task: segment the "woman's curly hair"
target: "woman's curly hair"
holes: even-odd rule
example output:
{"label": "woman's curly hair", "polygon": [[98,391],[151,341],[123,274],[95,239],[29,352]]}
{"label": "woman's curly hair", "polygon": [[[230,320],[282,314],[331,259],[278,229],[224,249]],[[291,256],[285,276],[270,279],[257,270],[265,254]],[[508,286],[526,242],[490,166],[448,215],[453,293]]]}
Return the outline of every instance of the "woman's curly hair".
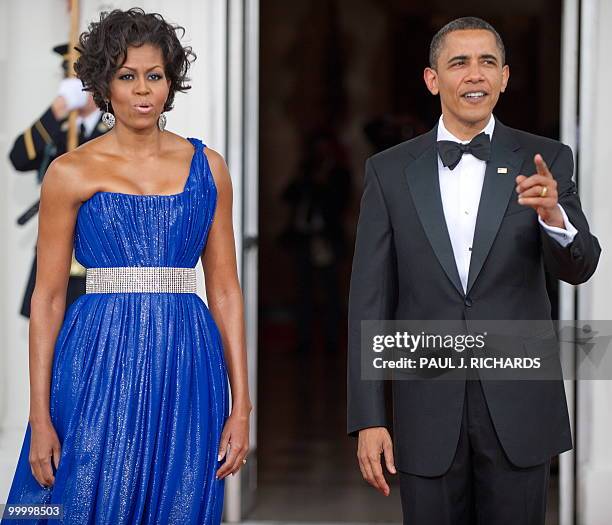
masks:
{"label": "woman's curly hair", "polygon": [[192,87],[185,82],[191,80],[186,76],[191,63],[197,58],[190,46],[182,46],[176,33],[179,29],[184,37],[185,31],[183,27],[170,24],[159,13],[146,13],[140,8],[132,8],[125,11],[119,9],[101,13],[99,21],[90,23],[87,30],[80,35],[77,50],[80,54],[74,66],[76,74],[81,80],[86,91],[91,91],[95,102],[100,109],[105,109],[110,93],[110,83],[117,70],[125,63],[128,47],[139,47],[145,44],[150,44],[157,47],[161,50],[164,60],[165,73],[170,82],[169,94],[163,110],[168,111],[172,109],[175,93],[179,91],[184,92]]}

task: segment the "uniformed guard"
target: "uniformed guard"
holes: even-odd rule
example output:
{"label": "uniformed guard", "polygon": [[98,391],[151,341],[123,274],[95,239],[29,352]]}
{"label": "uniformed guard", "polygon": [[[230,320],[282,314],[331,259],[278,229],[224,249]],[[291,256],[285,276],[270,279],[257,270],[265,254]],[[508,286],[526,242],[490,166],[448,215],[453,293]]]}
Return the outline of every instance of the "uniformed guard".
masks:
{"label": "uniformed guard", "polygon": [[[13,167],[20,172],[37,171],[38,182],[40,183],[48,166],[54,159],[67,151],[68,116],[73,109],[78,111],[77,124],[79,131],[79,144],[95,138],[109,130],[101,120],[102,113],[96,106],[90,92],[82,91],[81,81],[77,78],[67,78],[68,44],[62,44],[52,49],[63,57],[64,78],[60,84],[57,94],[51,105],[42,115],[16,139],[9,155]],[[67,291],[66,308],[77,298],[85,292],[85,273],[83,267],[75,260],[73,256]],[[30,303],[35,284],[37,258],[35,253],[34,259],[24,295],[20,312],[25,317],[30,317]],[[38,212],[38,201],[19,217],[18,224],[23,225]]]}

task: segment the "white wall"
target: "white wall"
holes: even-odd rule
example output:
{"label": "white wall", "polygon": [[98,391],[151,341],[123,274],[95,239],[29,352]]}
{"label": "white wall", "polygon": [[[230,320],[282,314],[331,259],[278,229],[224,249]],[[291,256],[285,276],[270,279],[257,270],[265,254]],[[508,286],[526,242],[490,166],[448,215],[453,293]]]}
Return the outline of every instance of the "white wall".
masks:
{"label": "white wall", "polygon": [[[612,326],[612,257],[609,250],[612,245],[612,207],[609,202],[612,191],[612,181],[610,173],[610,124],[612,120],[612,100],[610,96],[612,83],[612,35],[609,30],[612,19],[612,3],[608,0],[582,0],[582,28],[579,144],[580,142],[580,195],[593,231],[598,238],[602,247],[602,253],[598,269],[591,281],[580,288],[578,301],[580,319],[608,320]],[[578,386],[578,513],[580,525],[607,525],[612,522],[612,448],[610,439],[612,435],[612,378],[602,381],[579,381]]]}
{"label": "white wall", "polygon": [[[39,190],[34,173],[16,174],[7,158],[13,139],[41,115],[54,97],[61,77],[61,59],[51,51],[53,46],[67,41],[69,26],[66,0],[0,0],[0,242],[4,252],[0,260],[0,500],[5,503],[27,422],[29,403],[28,354],[28,321],[18,314],[32,260],[38,221],[34,219],[24,227],[15,226],[15,218],[37,199]],[[172,2],[141,0],[137,4],[146,11],[158,11],[168,20],[187,28],[183,43],[192,46],[198,57],[190,73],[193,88],[186,94],[177,93],[174,108],[168,115],[168,129],[181,135],[197,137],[221,153],[225,155],[226,115],[226,0],[179,0]],[[127,9],[135,4],[131,1],[102,2],[98,0],[81,0],[81,30],[85,30],[89,20],[97,19],[100,11],[115,8]],[[234,194],[234,214],[238,217],[241,211],[241,194]],[[241,232],[237,230],[236,239],[240,248]],[[199,270],[199,284],[202,291],[202,274]]]}

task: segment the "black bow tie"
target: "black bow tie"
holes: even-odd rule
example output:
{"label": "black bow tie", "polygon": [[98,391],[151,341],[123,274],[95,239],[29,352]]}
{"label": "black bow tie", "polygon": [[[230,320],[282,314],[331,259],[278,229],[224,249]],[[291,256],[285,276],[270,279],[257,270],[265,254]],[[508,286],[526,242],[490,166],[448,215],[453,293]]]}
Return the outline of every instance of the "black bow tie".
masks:
{"label": "black bow tie", "polygon": [[480,160],[487,161],[490,159],[491,142],[489,136],[483,131],[466,144],[445,140],[437,142],[437,148],[442,162],[444,166],[452,170],[458,165],[464,153],[469,153]]}

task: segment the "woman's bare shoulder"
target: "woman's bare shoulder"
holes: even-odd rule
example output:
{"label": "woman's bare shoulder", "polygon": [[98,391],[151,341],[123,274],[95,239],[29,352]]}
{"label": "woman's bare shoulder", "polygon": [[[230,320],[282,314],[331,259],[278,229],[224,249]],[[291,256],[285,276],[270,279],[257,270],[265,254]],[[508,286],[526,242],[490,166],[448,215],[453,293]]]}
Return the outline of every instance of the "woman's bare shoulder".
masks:
{"label": "woman's bare shoulder", "polygon": [[104,136],[101,136],[57,157],[50,165],[43,180],[44,185],[62,193],[76,203],[80,204],[89,198],[92,192],[91,188],[92,178],[90,174],[99,163],[104,161],[105,156],[104,147]]}
{"label": "woman's bare shoulder", "polygon": [[218,166],[226,166],[226,162],[224,158],[220,153],[213,149],[208,146],[206,146],[204,150],[210,164],[213,168],[212,163]]}
{"label": "woman's bare shoulder", "polygon": [[227,188],[231,188],[231,179],[228,167],[224,158],[220,153],[206,145],[205,151],[214,179],[218,189]]}
{"label": "woman's bare shoulder", "polygon": [[81,172],[79,168],[79,158],[82,156],[74,150],[61,155],[51,162],[44,176],[41,186],[41,195],[60,199],[64,202],[70,202],[76,204],[79,196],[79,189],[82,183]]}
{"label": "woman's bare shoulder", "polygon": [[167,131],[164,133],[165,137],[162,148],[167,151],[172,153],[176,153],[182,156],[186,154],[189,155],[193,150],[193,145],[188,139],[181,136],[177,134],[172,132]]}

